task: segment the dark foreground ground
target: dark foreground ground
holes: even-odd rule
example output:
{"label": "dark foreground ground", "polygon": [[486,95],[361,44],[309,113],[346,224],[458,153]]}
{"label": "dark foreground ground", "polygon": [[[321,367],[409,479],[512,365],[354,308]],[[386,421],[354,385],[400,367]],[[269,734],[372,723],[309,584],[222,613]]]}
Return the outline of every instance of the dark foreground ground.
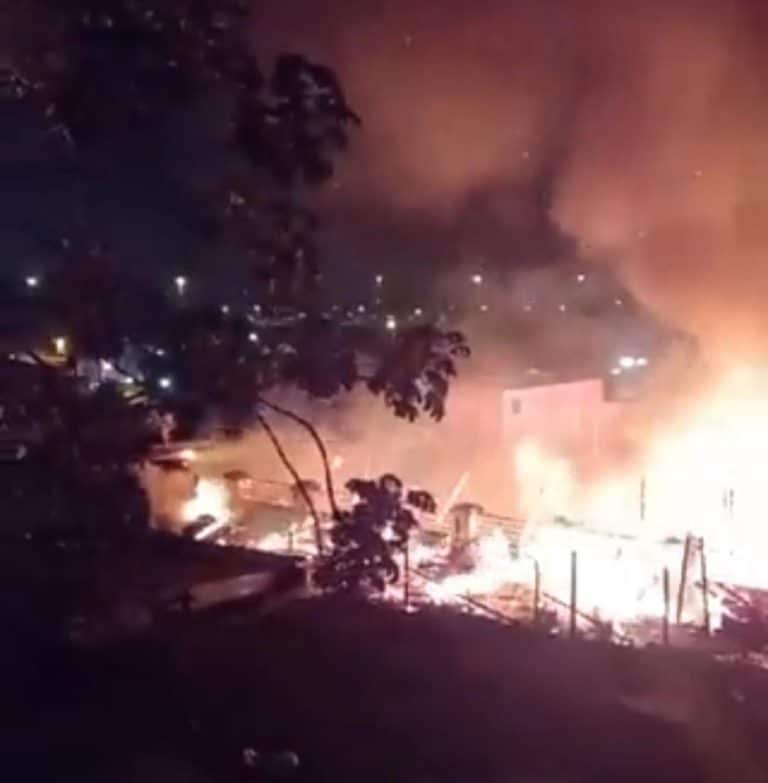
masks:
{"label": "dark foreground ground", "polygon": [[[4,781],[127,781],[156,782],[283,779],[321,783],[492,781],[654,781],[768,781],[768,684],[761,672],[721,666],[686,652],[632,650],[584,642],[559,641],[444,612],[407,615],[380,608],[328,599],[294,603],[265,618],[245,609],[191,618],[142,638],[86,652],[49,647],[21,628],[10,628],[0,652],[3,685],[1,749]],[[287,778],[281,766],[267,777],[242,765],[244,747],[266,752],[289,749],[301,758],[300,770]]]}

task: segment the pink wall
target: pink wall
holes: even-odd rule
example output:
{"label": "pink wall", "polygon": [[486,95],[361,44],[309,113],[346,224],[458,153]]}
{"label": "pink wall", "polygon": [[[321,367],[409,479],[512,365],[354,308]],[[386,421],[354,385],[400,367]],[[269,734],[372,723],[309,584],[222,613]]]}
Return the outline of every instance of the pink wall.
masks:
{"label": "pink wall", "polygon": [[602,379],[580,381],[504,391],[502,395],[501,423],[504,440],[508,443],[530,439],[567,452],[576,449],[586,456],[599,460],[603,449],[614,437],[619,417],[625,409],[625,403],[606,401]]}

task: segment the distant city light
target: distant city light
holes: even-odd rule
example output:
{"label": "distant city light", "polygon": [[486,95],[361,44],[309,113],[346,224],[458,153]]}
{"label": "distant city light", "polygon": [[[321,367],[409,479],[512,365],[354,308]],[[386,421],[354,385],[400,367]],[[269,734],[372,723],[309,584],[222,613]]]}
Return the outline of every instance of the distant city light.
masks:
{"label": "distant city light", "polygon": [[618,359],[618,364],[621,369],[630,369],[636,366],[636,359],[631,356],[623,356]]}
{"label": "distant city light", "polygon": [[387,315],[385,325],[387,330],[392,331],[397,330],[397,322],[395,316],[391,315]]}
{"label": "distant city light", "polygon": [[162,357],[165,356],[165,350],[161,348],[157,348],[155,352],[155,353],[158,357]]}
{"label": "distant city light", "polygon": [[480,274],[475,273],[471,277],[471,282],[475,285],[482,285],[483,281],[483,276]]}
{"label": "distant city light", "polygon": [[159,378],[158,383],[161,389],[167,390],[172,387],[172,379],[166,376],[162,376],[164,377]]}
{"label": "distant city light", "polygon": [[420,317],[423,313],[423,312],[422,308],[418,307],[416,307],[413,312],[413,316]]}
{"label": "distant city light", "polygon": [[54,349],[56,353],[61,356],[65,355],[67,351],[67,339],[64,337],[55,337],[53,340]]}
{"label": "distant city light", "polygon": [[484,304],[480,306],[481,313],[482,312],[486,312],[489,310],[489,306],[486,304]]}
{"label": "distant city light", "polygon": [[622,370],[618,367],[614,367],[610,371],[612,375],[616,376],[621,374]]}
{"label": "distant city light", "polygon": [[228,315],[230,312],[230,307],[228,304],[224,304],[220,307],[221,311],[224,315]]}
{"label": "distant city light", "polygon": [[100,365],[101,363],[101,368],[103,372],[112,372],[114,369],[114,365],[110,361],[106,360],[101,360]]}
{"label": "distant city light", "polygon": [[184,276],[180,275],[174,278],[174,282],[178,291],[179,295],[183,295],[184,292],[188,283],[188,279]]}
{"label": "distant city light", "polygon": [[383,283],[383,275],[379,274],[377,274],[374,279],[377,286],[381,286]]}
{"label": "distant city light", "polygon": [[257,304],[254,304],[253,307],[253,311],[258,313],[261,312],[261,305]]}
{"label": "distant city light", "polygon": [[250,332],[248,336],[249,341],[253,343],[255,343],[259,341],[259,337],[257,333],[255,332]]}
{"label": "distant city light", "polygon": [[567,311],[567,307],[566,304],[560,304],[558,309],[559,309],[560,312],[565,312]]}
{"label": "distant city light", "polygon": [[623,300],[619,298],[615,298],[617,299],[614,299],[614,303],[618,306],[622,306],[623,304]]}
{"label": "distant city light", "polygon": [[586,279],[586,275],[583,273],[579,273],[576,277],[578,283],[583,283]]}
{"label": "distant city light", "polygon": [[36,288],[40,285],[40,280],[38,276],[34,275],[30,275],[25,278],[25,282],[28,288]]}
{"label": "distant city light", "polygon": [[647,366],[648,364],[648,359],[645,357],[637,357],[636,360],[636,366],[643,367]]}
{"label": "distant city light", "polygon": [[358,305],[357,309],[359,313],[365,313],[366,311],[366,309],[365,305],[361,304],[359,305]]}

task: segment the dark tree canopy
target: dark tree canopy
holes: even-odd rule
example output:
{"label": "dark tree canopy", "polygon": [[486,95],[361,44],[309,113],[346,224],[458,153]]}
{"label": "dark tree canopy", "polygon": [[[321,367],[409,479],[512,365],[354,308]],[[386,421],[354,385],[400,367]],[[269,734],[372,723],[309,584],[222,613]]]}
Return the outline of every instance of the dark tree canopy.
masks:
{"label": "dark tree canopy", "polygon": [[387,473],[375,481],[351,480],[346,487],[358,499],[351,510],[339,512],[331,534],[333,551],[316,573],[316,583],[323,589],[336,592],[369,594],[384,591],[387,585],[396,582],[401,575],[396,557],[406,549],[411,532],[418,525],[417,516],[419,512],[434,513],[436,506],[434,499],[428,493],[418,490],[405,491],[401,479]]}
{"label": "dark tree canopy", "polygon": [[[341,322],[323,309],[318,292],[322,279],[315,236],[318,220],[302,203],[303,191],[329,181],[352,128],[359,124],[332,70],[292,53],[281,57],[266,71],[259,66],[246,38],[247,3],[236,0],[34,0],[1,4],[0,111],[38,115],[55,162],[72,181],[75,207],[66,226],[30,226],[40,249],[40,280],[25,288],[23,281],[8,280],[4,297],[13,313],[24,313],[22,329],[12,319],[5,337],[23,362],[31,358],[41,367],[34,406],[24,405],[52,459],[67,460],[72,472],[119,474],[169,428],[158,426],[167,412],[175,416],[177,434],[191,434],[206,415],[231,426],[252,421],[265,394],[289,383],[312,396],[328,398],[363,384],[396,413],[412,419],[422,411],[440,419],[456,359],[468,354],[462,337],[427,325],[393,334],[376,324]],[[188,278],[173,276],[187,267],[185,259],[159,257],[150,280],[106,243],[97,186],[108,178],[117,155],[138,171],[147,195],[174,180],[172,211],[189,216],[203,244],[244,263],[249,275],[246,293],[225,304],[201,291],[184,291]],[[215,106],[216,120],[199,168],[169,173],[167,152],[186,107]],[[110,369],[94,390],[75,372],[86,360]],[[227,276],[218,262],[193,272],[205,281]],[[111,433],[104,444],[89,444],[86,430],[96,427]],[[50,360],[52,342],[65,337],[65,361]],[[16,24],[17,36],[7,35],[6,24]]]}

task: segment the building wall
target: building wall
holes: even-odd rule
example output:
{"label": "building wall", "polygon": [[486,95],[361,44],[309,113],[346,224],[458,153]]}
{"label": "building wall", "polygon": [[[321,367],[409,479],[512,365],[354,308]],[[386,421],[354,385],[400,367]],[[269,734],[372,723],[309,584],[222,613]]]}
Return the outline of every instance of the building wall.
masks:
{"label": "building wall", "polygon": [[599,458],[602,449],[612,437],[626,403],[607,399],[602,379],[587,380],[518,389],[504,390],[501,395],[501,425],[504,441],[510,443],[532,440],[567,453],[577,450],[588,457]]}

